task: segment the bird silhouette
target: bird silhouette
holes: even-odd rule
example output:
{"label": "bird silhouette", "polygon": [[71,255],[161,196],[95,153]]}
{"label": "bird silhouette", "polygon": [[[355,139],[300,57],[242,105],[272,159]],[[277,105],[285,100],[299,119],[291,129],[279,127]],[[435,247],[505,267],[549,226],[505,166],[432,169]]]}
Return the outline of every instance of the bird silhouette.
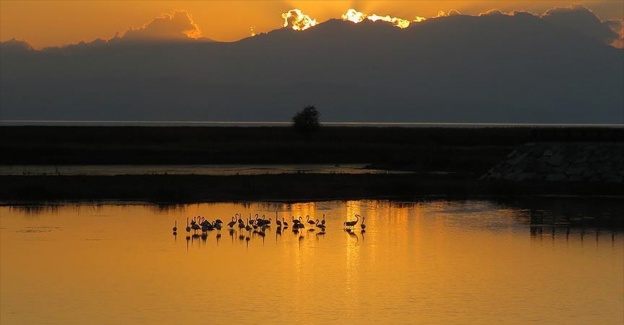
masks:
{"label": "bird silhouette", "polygon": [[232,221],[231,221],[227,224],[229,228],[233,228],[236,224],[237,223],[236,219],[236,215],[232,217]]}
{"label": "bird silhouette", "polygon": [[344,226],[346,227],[350,227],[351,228],[357,225],[358,222],[360,218],[361,217],[357,214],[355,215],[356,219],[355,221],[348,221],[344,222]]}

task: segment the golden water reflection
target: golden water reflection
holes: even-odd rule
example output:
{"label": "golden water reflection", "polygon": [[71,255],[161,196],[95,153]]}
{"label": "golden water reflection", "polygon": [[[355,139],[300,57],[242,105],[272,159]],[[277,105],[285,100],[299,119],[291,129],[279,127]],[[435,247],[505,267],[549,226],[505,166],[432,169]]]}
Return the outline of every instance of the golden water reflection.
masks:
{"label": "golden water reflection", "polygon": [[[0,206],[0,250],[1,274],[0,324],[109,324],[234,323],[239,324],[334,323],[520,324],[535,322],[557,324],[621,324],[624,320],[624,241],[621,231],[587,228],[544,228],[541,233],[527,222],[527,211],[487,201],[450,202],[446,201],[398,202],[374,200],[286,203],[269,202],[189,204],[166,208],[148,205],[67,205],[32,208]],[[229,229],[226,225],[235,214],[248,218],[271,218],[272,224],[261,235],[259,230]],[[223,229],[194,234],[185,232],[186,220],[197,216],[223,220]],[[304,223],[308,214],[312,220],[326,218],[326,234],[310,223],[295,233],[290,220],[302,216]],[[343,222],[355,220],[355,214],[365,216],[366,232],[358,224],[349,231],[344,230]],[[289,221],[290,228],[277,228],[276,218]],[[174,236],[171,230],[177,220],[178,233]]]}

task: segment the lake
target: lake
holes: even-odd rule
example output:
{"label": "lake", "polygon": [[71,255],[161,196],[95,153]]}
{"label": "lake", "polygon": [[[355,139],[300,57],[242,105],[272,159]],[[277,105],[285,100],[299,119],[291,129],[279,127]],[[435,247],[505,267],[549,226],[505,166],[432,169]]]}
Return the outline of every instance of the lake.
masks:
{"label": "lake", "polygon": [[367,168],[365,164],[258,164],[234,165],[230,164],[216,165],[211,165],[0,165],[0,176],[41,175],[54,175],[75,176],[79,175],[98,176],[139,175],[200,175],[223,176],[246,175],[270,175],[303,173],[326,174],[387,174],[391,173],[396,174],[406,172]]}
{"label": "lake", "polygon": [[[624,235],[620,227],[610,227],[615,219],[623,217],[621,199],[546,198],[524,202],[498,202],[487,200],[453,201],[440,200],[410,201],[362,200],[288,203],[272,202],[241,202],[163,206],[122,203],[74,204],[27,206],[0,205],[0,230],[1,274],[0,324],[13,324],[319,324],[624,324]],[[199,216],[223,220],[223,229],[210,231],[204,236],[185,231],[187,219]],[[236,213],[245,218],[271,218],[271,225],[262,233],[227,226]],[[343,222],[356,220],[355,214],[363,216],[366,229],[362,233],[361,222],[347,232]],[[306,216],[326,221],[326,231],[305,222]],[[293,233],[292,219],[302,217],[305,227]],[[278,231],[275,216],[288,222],[291,227]],[[175,222],[178,228],[177,236],[171,233]]]}

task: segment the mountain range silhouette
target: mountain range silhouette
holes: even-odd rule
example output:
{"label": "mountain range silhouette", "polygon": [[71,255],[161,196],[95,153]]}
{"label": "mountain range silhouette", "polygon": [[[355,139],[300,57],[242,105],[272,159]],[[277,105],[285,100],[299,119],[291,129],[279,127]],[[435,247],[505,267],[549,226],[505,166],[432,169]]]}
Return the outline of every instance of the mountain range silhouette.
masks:
{"label": "mountain range silhouette", "polygon": [[383,22],[364,21],[357,24],[340,20],[330,20],[304,31],[283,28],[235,42],[193,41],[132,41],[116,38],[34,51],[26,42],[11,40],[0,44],[1,61],[0,116],[1,120],[35,120],[270,121],[289,121],[296,112],[308,105],[315,105],[321,113],[321,121],[467,123],[624,123],[624,51],[607,44],[615,38],[611,30],[597,23],[588,28],[557,16],[537,16],[527,13],[503,14],[495,12],[479,16],[456,15],[431,19],[400,29]]}

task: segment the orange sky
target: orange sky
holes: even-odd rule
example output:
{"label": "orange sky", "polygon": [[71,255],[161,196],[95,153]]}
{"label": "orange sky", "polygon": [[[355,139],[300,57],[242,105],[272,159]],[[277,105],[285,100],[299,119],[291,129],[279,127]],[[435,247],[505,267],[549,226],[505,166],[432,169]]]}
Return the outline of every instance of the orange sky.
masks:
{"label": "orange sky", "polygon": [[464,14],[477,14],[493,9],[499,9],[505,12],[516,10],[528,11],[541,14],[548,9],[579,4],[586,6],[602,19],[624,19],[624,0],[578,1],[557,0],[545,1],[518,0],[514,1],[330,1],[125,1],[54,1],[0,0],[0,40],[5,41],[14,38],[27,41],[36,48],[65,45],[102,38],[108,39],[114,36],[116,32],[122,33],[131,28],[138,28],[164,13],[172,13],[176,10],[187,10],[205,37],[221,41],[233,41],[249,36],[251,26],[258,33],[280,28],[283,22],[280,14],[294,8],[298,8],[320,22],[333,18],[338,18],[350,8],[370,14],[389,15],[411,20],[417,16],[430,17],[436,16],[440,10],[447,12],[453,8]]}

